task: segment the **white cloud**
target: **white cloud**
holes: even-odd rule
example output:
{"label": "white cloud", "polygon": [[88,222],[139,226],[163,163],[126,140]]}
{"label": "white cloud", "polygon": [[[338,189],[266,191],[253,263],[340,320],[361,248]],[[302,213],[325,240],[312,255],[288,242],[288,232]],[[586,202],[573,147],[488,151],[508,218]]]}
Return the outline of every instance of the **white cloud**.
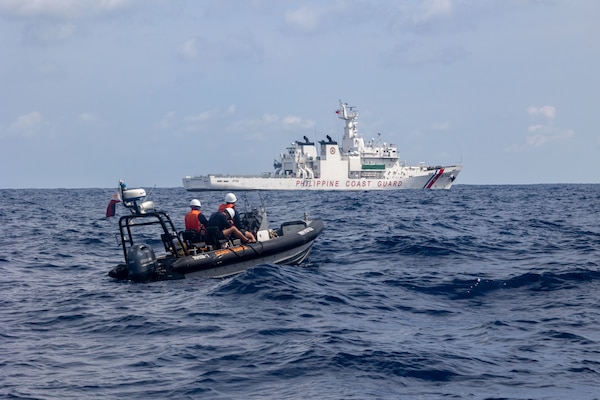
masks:
{"label": "white cloud", "polygon": [[[352,37],[355,32],[363,31],[366,26],[368,30],[367,38],[378,29],[372,26],[381,27],[397,24],[399,15],[405,14],[406,5],[392,2],[384,2],[360,0],[356,1],[338,0],[336,1],[319,1],[287,3],[295,5],[295,8],[290,8],[283,12],[282,31],[294,38],[298,35],[310,36],[323,35],[322,40],[326,40],[329,35],[333,35],[341,40],[345,37]],[[286,7],[286,2],[279,2]]]}
{"label": "white cloud", "polygon": [[83,25],[79,20],[86,19],[85,23],[96,17],[102,17],[123,10],[138,0],[0,0],[0,17],[7,16],[13,19],[19,19],[25,22],[22,28],[23,41],[28,44],[45,45],[63,43],[74,37],[78,33],[77,24]]}
{"label": "white cloud", "polygon": [[198,57],[199,51],[199,45],[196,43],[200,40],[195,37],[186,40],[180,47],[178,52],[181,57],[187,60],[194,60]]}
{"label": "white cloud", "polygon": [[323,12],[315,8],[302,7],[293,11],[287,12],[285,15],[285,21],[288,27],[292,30],[299,33],[314,33],[319,28],[319,21]]}
{"label": "white cloud", "polygon": [[33,135],[35,131],[40,127],[43,122],[42,114],[38,111],[34,111],[27,114],[21,116],[17,118],[17,120],[10,124],[10,130],[18,134],[25,136],[29,136]]}
{"label": "white cloud", "polygon": [[531,147],[540,147],[549,143],[570,139],[575,135],[574,131],[570,129],[564,129],[554,126],[554,121],[558,112],[555,107],[550,105],[540,106],[530,106],[527,110],[529,116],[536,120],[542,119],[542,121],[538,121],[529,125],[527,130],[532,134],[526,137],[526,144]]}
{"label": "white cloud", "polygon": [[204,111],[198,114],[185,116],[184,119],[185,122],[193,123],[196,122],[202,122],[210,120],[214,118],[214,111]]}
{"label": "white cloud", "polygon": [[534,132],[540,130],[544,128],[544,126],[539,124],[535,124],[537,125],[531,125],[528,127],[528,131],[530,132]]}
{"label": "white cloud", "polygon": [[272,114],[265,114],[259,118],[247,118],[234,121],[229,125],[229,129],[233,131],[252,131],[266,128],[271,129],[274,127],[279,130],[280,126],[280,119],[278,115]]}
{"label": "white cloud", "polygon": [[170,111],[159,121],[154,124],[155,128],[157,129],[166,130],[170,129],[174,126],[175,122],[174,120],[175,118],[176,113],[174,111]]}
{"label": "white cloud", "polygon": [[92,123],[96,121],[97,121],[98,118],[92,113],[88,112],[85,112],[79,115],[80,122],[81,121],[87,123]]}
{"label": "white cloud", "polygon": [[233,104],[224,110],[209,110],[201,112],[197,114],[185,116],[184,119],[185,122],[204,122],[214,120],[218,120],[223,119],[232,115],[235,114],[236,108]]}
{"label": "white cloud", "polygon": [[527,136],[527,144],[534,147],[539,147],[548,143],[553,142],[564,140],[568,139],[574,136],[574,132],[570,129],[564,130],[548,129],[538,134]]}
{"label": "white cloud", "polygon": [[23,17],[51,17],[67,19],[80,17],[84,15],[103,14],[112,12],[123,8],[133,3],[133,0],[0,0],[0,11],[13,15]]}
{"label": "white cloud", "polygon": [[556,115],[556,111],[555,107],[548,105],[539,107],[534,106],[530,106],[528,109],[528,113],[529,115],[534,117],[539,116],[545,117],[547,120],[552,121],[555,119]]}
{"label": "white cloud", "polygon": [[281,117],[277,115],[266,113],[262,117],[254,119],[243,119],[232,122],[229,127],[231,131],[240,131],[245,132],[251,135],[259,131],[266,130],[277,132],[283,130],[304,130],[314,128],[315,122],[309,119],[304,119],[297,116],[289,116]]}
{"label": "white cloud", "polygon": [[282,119],[282,126],[286,129],[294,129],[298,128],[309,129],[314,127],[315,125],[314,121],[305,119],[295,116],[287,116]]}
{"label": "white cloud", "polygon": [[267,124],[272,124],[276,123],[279,119],[280,118],[276,115],[270,114],[264,114],[262,118],[262,121]]}
{"label": "white cloud", "polygon": [[444,18],[448,17],[452,15],[453,8],[452,4],[450,0],[429,0],[423,3],[423,7],[420,14],[416,18],[419,22],[431,20],[431,19]]}

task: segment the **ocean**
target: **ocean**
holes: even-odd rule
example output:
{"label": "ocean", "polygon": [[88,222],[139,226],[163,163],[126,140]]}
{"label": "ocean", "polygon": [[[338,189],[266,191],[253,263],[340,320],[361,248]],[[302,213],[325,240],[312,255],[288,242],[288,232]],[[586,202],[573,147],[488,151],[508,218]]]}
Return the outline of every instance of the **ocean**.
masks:
{"label": "ocean", "polygon": [[[324,220],[326,229],[316,242],[307,261],[301,266],[259,265],[231,278],[135,283],[112,280],[106,273],[123,258],[116,238],[118,218],[104,218],[105,209],[115,189],[0,189],[0,397],[8,399],[525,399],[600,399],[600,185],[526,185],[486,186],[458,184],[448,191],[348,192],[265,192],[261,194],[273,225],[307,216]],[[199,197],[206,213],[216,209],[224,192],[187,193],[183,188],[146,188],[150,198],[182,227],[190,199]],[[126,211],[117,206],[117,217]]]}

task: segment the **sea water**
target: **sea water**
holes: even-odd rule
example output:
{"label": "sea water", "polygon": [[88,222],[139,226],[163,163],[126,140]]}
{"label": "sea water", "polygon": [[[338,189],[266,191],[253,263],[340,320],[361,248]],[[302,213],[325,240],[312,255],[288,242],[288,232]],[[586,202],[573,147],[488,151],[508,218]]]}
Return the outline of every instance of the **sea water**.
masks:
{"label": "sea water", "polygon": [[[118,217],[127,211],[118,205],[115,219],[103,216],[114,189],[0,190],[0,397],[12,399],[383,399],[479,399],[490,398],[535,399],[600,399],[600,185],[562,185],[490,186],[455,185],[450,191],[344,192],[268,192],[260,193],[273,225],[305,216],[324,219],[326,227],[303,266],[260,265],[228,279],[192,279],[142,284],[112,280],[106,273],[124,257],[116,239]],[[187,193],[181,188],[145,188],[157,207],[169,212],[180,229],[191,198],[200,198],[205,214],[216,210],[223,192]],[[237,192],[242,207],[245,193]]]}

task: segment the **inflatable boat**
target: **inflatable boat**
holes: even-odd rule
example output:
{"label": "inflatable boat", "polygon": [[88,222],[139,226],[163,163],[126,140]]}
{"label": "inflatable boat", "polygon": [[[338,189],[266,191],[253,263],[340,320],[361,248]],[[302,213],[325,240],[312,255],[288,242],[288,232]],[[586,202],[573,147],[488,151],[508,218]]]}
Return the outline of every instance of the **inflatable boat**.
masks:
{"label": "inflatable boat", "polygon": [[242,244],[239,240],[223,240],[211,243],[196,241],[189,231],[177,231],[167,212],[155,210],[153,202],[145,200],[146,194],[144,189],[129,189],[121,187],[122,204],[131,210],[130,214],[119,217],[119,236],[125,262],[117,265],[109,271],[109,276],[117,279],[144,282],[179,279],[194,277],[221,278],[233,275],[259,264],[270,263],[285,265],[296,265],[302,263],[308,256],[315,240],[324,229],[324,223],[320,220],[299,219],[285,222],[275,229],[269,229],[265,207],[256,207],[247,212],[240,213],[243,228],[254,233],[257,239],[255,243]]}

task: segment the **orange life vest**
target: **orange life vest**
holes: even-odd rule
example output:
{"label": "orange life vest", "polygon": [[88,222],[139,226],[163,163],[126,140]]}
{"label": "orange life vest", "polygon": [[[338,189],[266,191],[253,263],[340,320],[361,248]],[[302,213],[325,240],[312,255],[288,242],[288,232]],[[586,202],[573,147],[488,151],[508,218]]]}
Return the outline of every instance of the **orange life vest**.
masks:
{"label": "orange life vest", "polygon": [[226,208],[234,208],[235,210],[235,204],[233,203],[222,203],[219,207],[218,209],[220,212],[224,212]]}
{"label": "orange life vest", "polygon": [[195,209],[190,210],[185,216],[185,226],[186,230],[194,230],[200,232],[204,230],[205,230],[205,228],[200,222],[198,218],[198,217],[201,212],[202,211]]}

